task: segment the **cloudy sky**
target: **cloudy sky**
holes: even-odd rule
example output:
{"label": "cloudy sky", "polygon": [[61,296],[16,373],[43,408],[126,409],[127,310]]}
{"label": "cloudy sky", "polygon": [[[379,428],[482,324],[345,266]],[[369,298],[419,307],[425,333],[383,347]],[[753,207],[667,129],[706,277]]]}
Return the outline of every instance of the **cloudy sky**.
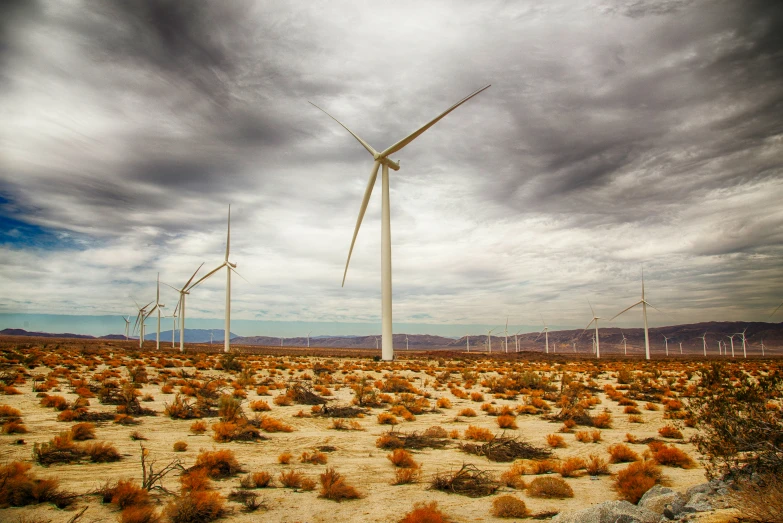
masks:
{"label": "cloudy sky", "polygon": [[[395,330],[427,332],[445,324],[457,336],[468,326],[510,324],[537,329],[542,314],[554,327],[582,327],[592,318],[587,300],[607,319],[639,299],[642,266],[649,300],[663,312],[651,312],[651,325],[728,320],[765,321],[783,298],[783,6],[780,2],[660,0],[428,2],[187,2],[164,0],[123,2],[14,0],[0,4],[0,313],[95,315],[132,313],[133,300],[153,300],[156,276],[179,287],[203,261],[207,270],[223,262],[228,204],[232,205],[231,257],[247,282],[234,277],[232,317],[243,321],[239,334],[294,334],[313,325],[363,324],[377,333],[380,319],[380,182],[376,188],[358,238],[345,287],[341,288],[342,271],[373,158],[338,125],[306,102],[324,107],[379,150],[396,142],[464,96],[488,83],[493,86],[455,111],[392,158],[402,163],[391,179]],[[187,305],[190,318],[221,318],[224,312],[224,275],[194,290]],[[619,326],[640,324],[638,312],[615,321]],[[163,299],[171,312],[177,294],[165,287]]]}

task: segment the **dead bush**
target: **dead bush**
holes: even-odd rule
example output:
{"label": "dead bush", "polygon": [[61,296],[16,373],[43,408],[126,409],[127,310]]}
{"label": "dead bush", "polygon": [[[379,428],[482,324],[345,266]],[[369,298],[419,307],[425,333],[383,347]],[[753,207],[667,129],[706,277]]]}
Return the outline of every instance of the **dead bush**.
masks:
{"label": "dead bush", "polygon": [[395,471],[395,478],[391,485],[399,485],[417,483],[421,477],[421,466],[417,464],[407,468],[397,468]]}
{"label": "dead bush", "polygon": [[766,474],[752,479],[745,477],[741,478],[735,482],[736,490],[730,489],[727,496],[731,506],[736,508],[741,513],[743,518],[752,521],[770,523],[783,523],[783,479],[771,474]]}
{"label": "dead bush", "polygon": [[548,476],[544,477],[537,477],[530,483],[527,490],[529,496],[542,498],[557,498],[559,499],[570,498],[574,496],[572,488],[561,478]]}
{"label": "dead bush", "polygon": [[441,511],[437,508],[437,502],[434,501],[428,504],[420,503],[414,504],[413,510],[407,513],[398,523],[451,523],[451,520]]}
{"label": "dead bush", "polygon": [[568,447],[563,437],[557,434],[550,434],[546,436],[547,443],[550,447],[557,448],[563,448]]}
{"label": "dead bush", "polygon": [[639,461],[640,459],[639,455],[626,445],[621,443],[608,446],[608,451],[610,454],[610,462],[613,463],[630,462]]}
{"label": "dead bush", "polygon": [[20,507],[47,502],[51,502],[60,508],[65,508],[71,504],[75,496],[59,489],[57,480],[51,479],[38,479],[28,473],[32,466],[28,463],[15,461],[4,465],[0,466],[0,508],[5,508],[11,506]]}
{"label": "dead bush", "polygon": [[603,475],[609,475],[610,471],[606,460],[595,454],[591,454],[588,459],[586,466],[586,470],[588,474],[592,476]]}
{"label": "dead bush", "polygon": [[300,472],[293,470],[286,471],[282,471],[279,476],[278,479],[283,487],[297,489],[301,488],[304,477]]}
{"label": "dead bush", "polygon": [[201,451],[197,457],[196,462],[192,469],[204,469],[210,478],[215,479],[230,477],[242,472],[242,470],[232,450],[227,450],[205,451]]}
{"label": "dead bush", "polygon": [[115,486],[103,492],[104,499],[109,498],[111,503],[117,506],[121,509],[125,509],[126,507],[144,505],[149,503],[149,493],[144,489],[138,486],[129,480],[119,480]]}
{"label": "dead bush", "polygon": [[501,495],[493,501],[491,512],[493,516],[503,518],[524,518],[528,516],[529,512],[523,500],[511,495]]}
{"label": "dead bush", "polygon": [[683,451],[676,447],[662,445],[652,452],[653,459],[660,465],[676,467],[687,469],[693,468],[697,465],[692,458]]}
{"label": "dead bush", "polygon": [[500,481],[507,486],[519,490],[521,490],[527,487],[523,477],[526,471],[525,466],[523,462],[515,462],[510,468],[502,473],[500,477]]}
{"label": "dead bush", "polygon": [[208,490],[210,487],[210,482],[207,469],[202,468],[197,469],[191,469],[183,473],[179,478],[181,486],[183,492],[187,492],[204,490]]}
{"label": "dead bush", "polygon": [[85,453],[93,463],[106,463],[119,461],[122,457],[117,449],[113,444],[106,442],[96,442],[85,444],[83,448]]}
{"label": "dead bush", "polygon": [[478,469],[475,465],[469,464],[463,464],[461,468],[455,472],[444,472],[436,474],[433,479],[430,486],[431,489],[454,493],[471,497],[481,497],[493,494],[501,486],[488,471]]}
{"label": "dead bush", "polygon": [[217,492],[199,490],[183,493],[170,502],[166,507],[165,512],[172,523],[208,523],[222,517],[225,513],[225,499]]}
{"label": "dead bush", "polygon": [[71,428],[71,436],[74,441],[83,441],[93,439],[95,439],[95,426],[93,423],[85,422],[75,424]]}
{"label": "dead bush", "polygon": [[119,523],[160,523],[160,516],[154,508],[150,506],[129,506],[122,510],[119,519]]}
{"label": "dead bush", "polygon": [[681,431],[674,427],[670,425],[665,425],[658,430],[659,435],[665,438],[678,439],[683,439],[683,435]]}
{"label": "dead bush", "polygon": [[202,434],[206,431],[208,427],[206,421],[200,420],[192,423],[190,427],[190,432],[197,434]]}
{"label": "dead bush", "polygon": [[580,471],[585,469],[587,465],[583,459],[578,457],[570,457],[561,463],[559,467],[559,472],[561,476],[565,478],[578,477],[582,475]]}
{"label": "dead bush", "polygon": [[620,498],[636,504],[645,492],[661,481],[662,476],[662,472],[659,466],[651,460],[633,462],[626,468],[619,471],[615,479],[614,489],[620,494]]}
{"label": "dead bush", "polygon": [[361,497],[358,491],[352,486],[346,483],[344,477],[333,468],[328,468],[325,472],[319,476],[321,487],[318,497],[328,499],[339,502],[348,499],[357,499]]}
{"label": "dead bush", "polygon": [[469,440],[490,442],[495,437],[489,429],[469,425],[464,434],[464,438]]}
{"label": "dead bush", "polygon": [[490,461],[501,462],[511,462],[518,459],[535,459],[547,457],[551,455],[550,450],[534,446],[516,437],[499,436],[486,443],[482,444],[473,444],[469,443],[459,444],[460,449],[467,453],[487,457]]}
{"label": "dead bush", "polygon": [[183,452],[187,450],[188,446],[187,442],[183,441],[176,441],[173,445],[173,450],[176,452]]}
{"label": "dead bush", "polygon": [[416,467],[417,465],[412,455],[408,452],[401,448],[397,448],[391,453],[387,455],[387,458],[394,466],[404,468]]}
{"label": "dead bush", "polygon": [[515,417],[510,415],[502,415],[497,417],[497,423],[500,428],[507,429],[518,429],[516,422]]}
{"label": "dead bush", "polygon": [[311,453],[306,451],[301,454],[300,458],[300,462],[305,463],[320,465],[326,464],[328,460],[328,456],[322,452],[315,452]]}

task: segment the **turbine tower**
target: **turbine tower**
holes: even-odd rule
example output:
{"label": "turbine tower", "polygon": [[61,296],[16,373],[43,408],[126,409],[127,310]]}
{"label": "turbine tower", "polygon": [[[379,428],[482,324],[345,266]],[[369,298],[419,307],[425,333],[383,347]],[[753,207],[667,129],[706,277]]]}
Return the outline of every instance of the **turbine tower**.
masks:
{"label": "turbine tower", "polygon": [[123,318],[125,322],[125,340],[127,341],[129,337],[129,332],[130,322],[129,320],[130,316],[126,316],[128,317],[123,317]]}
{"label": "turbine tower", "polygon": [[184,352],[185,311],[185,304],[186,296],[195,285],[191,286],[190,285],[195,276],[204,264],[203,262],[196,270],[182,288],[178,289],[164,282],[164,284],[177,291],[180,295],[177,305],[174,311],[174,316],[176,316],[179,311],[180,346],[180,352]]}
{"label": "turbine tower", "polygon": [[143,346],[144,330],[144,317],[146,313],[146,308],[154,302],[150,302],[143,307],[139,307],[138,303],[134,301],[137,308],[138,312],[134,326],[133,331],[135,332],[137,326],[141,325],[140,326],[139,348],[141,349]]}
{"label": "turbine tower", "polygon": [[[731,350],[732,358],[736,357],[735,356],[733,338],[738,334],[731,334],[733,335],[727,336],[730,340],[731,344]],[[725,341],[724,344],[725,346]]]}
{"label": "turbine tower", "polygon": [[588,303],[591,309],[593,316],[592,320],[588,324],[583,331],[583,332],[587,330],[593,323],[595,328],[594,341],[594,351],[596,354],[596,358],[600,360],[600,348],[598,320],[602,318],[596,316],[591,304],[588,299]]}
{"label": "turbine tower", "polygon": [[619,316],[638,305],[642,305],[645,340],[645,356],[646,360],[650,360],[650,356],[649,335],[647,317],[647,305],[659,312],[661,312],[648,302],[645,300],[645,292],[643,270],[642,271],[642,291],[641,300],[628,307],[613,317],[610,322]]}
{"label": "turbine tower", "polygon": [[765,348],[763,338],[761,338],[761,345],[762,357],[766,356],[765,355]]}
{"label": "turbine tower", "polygon": [[745,334],[747,330],[747,326],[742,332],[736,334],[736,335],[741,336],[742,340],[744,359],[748,358],[747,357],[746,344],[746,338]]}
{"label": "turbine tower", "polygon": [[624,355],[627,356],[627,340],[624,334],[621,329],[622,339],[622,340],[624,347]]}
{"label": "turbine tower", "polygon": [[542,334],[545,336],[545,353],[547,354],[549,353],[548,336],[548,327],[543,317],[543,315],[541,315],[542,323],[544,327],[543,328],[536,340],[540,338]]}
{"label": "turbine tower", "polygon": [[505,352],[508,353],[508,315],[507,318],[504,331],[505,335]]}
{"label": "turbine tower", "polygon": [[491,333],[497,328],[492,328],[487,331],[487,338],[488,352],[491,353]]}
{"label": "turbine tower", "polygon": [[664,337],[665,341],[665,348],[666,356],[668,357],[668,337],[664,335],[661,335]]}
{"label": "turbine tower", "polygon": [[307,335],[307,347],[310,348],[310,335],[312,331],[309,331]]}
{"label": "turbine tower", "polygon": [[409,342],[407,334],[406,335],[406,351],[410,350],[409,349]]}
{"label": "turbine tower", "polygon": [[702,339],[703,343],[703,349],[704,357],[708,356],[707,355],[706,350],[706,339],[707,331],[704,332],[703,336],[696,338],[698,339]]}
{"label": "turbine tower", "polygon": [[224,351],[227,354],[230,350],[230,323],[231,301],[231,271],[235,272],[238,276],[242,277],[236,270],[237,264],[229,261],[230,249],[230,206],[229,204],[228,213],[227,240],[225,257],[223,263],[208,273],[195,283],[193,288],[214,274],[225,267],[227,275],[226,286],[225,328]]}
{"label": "turbine tower", "polygon": [[516,351],[517,353],[520,351],[520,347],[518,338],[518,334],[524,329],[520,329],[514,334],[515,340]]}
{"label": "turbine tower", "polygon": [[373,166],[360,208],[346,263],[342,285],[344,285],[352,252],[377,176],[379,169],[382,165],[382,225],[381,258],[382,322],[382,360],[391,362],[394,358],[392,323],[392,284],[389,179],[389,167],[396,172],[400,169],[399,163],[392,160],[388,157],[401,150],[436,123],[458,107],[491,86],[487,85],[459,101],[444,112],[411,134],[381,152],[376,150],[338,120],[322,109],[314,104],[310,103],[333,119],[355,138],[374,158]]}

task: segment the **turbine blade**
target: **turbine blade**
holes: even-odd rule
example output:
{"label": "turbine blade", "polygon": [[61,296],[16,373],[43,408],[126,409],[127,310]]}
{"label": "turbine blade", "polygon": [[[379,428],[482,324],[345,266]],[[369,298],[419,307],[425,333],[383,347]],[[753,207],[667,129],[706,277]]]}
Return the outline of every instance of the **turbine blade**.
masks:
{"label": "turbine blade", "polygon": [[583,331],[583,332],[587,330],[593,323],[594,321],[595,323],[595,317],[594,319],[590,321]]}
{"label": "turbine blade", "polygon": [[376,180],[378,171],[380,166],[380,162],[376,160],[373,165],[370,177],[364,194],[356,224],[347,259],[342,282],[342,287],[344,285],[350,260],[357,236]]}
{"label": "turbine blade", "polygon": [[645,300],[644,303],[648,306],[661,313],[661,314],[665,314],[665,315],[669,316],[668,314],[658,309]]}
{"label": "turbine blade", "polygon": [[595,318],[595,316],[594,310],[591,304],[589,299],[587,300],[589,305],[591,309],[591,312]]}
{"label": "turbine blade", "polygon": [[186,290],[200,269],[204,264],[204,262],[202,262],[202,263],[196,270],[190,278],[183,287],[182,290]]}
{"label": "turbine blade", "polygon": [[150,317],[153,312],[158,308],[158,307],[157,303],[145,316],[144,318],[145,320]]}
{"label": "turbine blade", "polygon": [[333,116],[312,102],[307,102],[309,103],[326,114],[328,116],[340,125],[356,139],[374,158],[377,154],[377,151],[371,146],[357,135],[341,122]]}
{"label": "turbine blade", "polygon": [[782,303],[770,314],[769,318],[772,318],[777,311],[781,309],[782,306],[783,308],[783,303]]}
{"label": "turbine blade", "polygon": [[171,285],[166,283],[167,282],[159,282],[169,287],[178,292],[180,292],[180,289],[178,289],[175,287]]}
{"label": "turbine blade", "polygon": [[178,311],[182,301],[182,294],[180,294],[180,297],[174,310],[173,315],[173,316],[177,316]]}
{"label": "turbine blade", "polygon": [[629,307],[625,309],[610,319],[609,322],[613,321],[616,318],[629,310],[642,303],[644,302],[640,301],[635,303]]}
{"label": "turbine blade", "polygon": [[156,298],[156,303],[158,303],[160,298],[160,284],[159,273],[157,273],[157,279]]}
{"label": "turbine blade", "polygon": [[228,264],[225,262],[219,266],[215,269],[214,269],[201,278],[195,283],[190,286],[187,290],[190,290],[194,288],[201,283],[221,269]]}
{"label": "turbine blade", "polygon": [[386,157],[399,151],[431,127],[436,123],[458,107],[483,91],[489,88],[491,85],[487,85],[464,98],[455,104],[435,118],[405,138],[385,150],[381,153],[381,157]]}
{"label": "turbine blade", "polygon": [[238,276],[245,281],[245,282],[250,283],[247,279],[240,274],[234,267],[229,266],[231,271],[232,271]]}

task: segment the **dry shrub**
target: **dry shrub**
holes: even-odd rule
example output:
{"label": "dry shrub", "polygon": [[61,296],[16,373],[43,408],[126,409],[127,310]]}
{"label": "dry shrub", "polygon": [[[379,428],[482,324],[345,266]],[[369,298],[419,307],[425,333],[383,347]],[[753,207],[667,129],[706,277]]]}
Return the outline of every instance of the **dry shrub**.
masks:
{"label": "dry shrub", "polygon": [[518,429],[514,416],[508,415],[502,415],[497,417],[497,423],[500,428],[509,429]]}
{"label": "dry shrub", "polygon": [[302,487],[302,482],[305,478],[300,472],[293,470],[287,471],[282,471],[279,476],[279,481],[284,487],[289,488],[298,489]]}
{"label": "dry shrub", "polygon": [[683,451],[673,446],[663,446],[652,452],[652,457],[657,463],[661,465],[690,469],[696,466],[695,462]]}
{"label": "dry shrub", "polygon": [[491,512],[493,516],[503,518],[525,518],[529,513],[525,503],[520,499],[511,495],[501,495],[493,501]]}
{"label": "dry shrub", "polygon": [[387,432],[381,435],[376,441],[376,447],[391,450],[391,449],[400,448],[404,448],[404,443],[402,440],[392,433]]}
{"label": "dry shrub", "polygon": [[394,414],[390,413],[380,413],[377,417],[377,423],[382,424],[395,425],[399,423],[398,419]]}
{"label": "dry shrub", "polygon": [[450,523],[451,521],[443,512],[438,509],[437,502],[434,501],[428,504],[419,503],[414,504],[413,510],[407,513],[398,523]]}
{"label": "dry shrub", "polygon": [[321,489],[318,497],[328,499],[339,502],[345,499],[358,499],[362,496],[354,487],[347,484],[341,474],[337,473],[334,468],[328,468],[325,472],[318,477],[321,484]]}
{"label": "dry shrub", "polygon": [[621,443],[608,446],[608,451],[610,454],[610,463],[633,462],[640,460],[640,456],[626,445]]}
{"label": "dry shrub", "polygon": [[727,496],[731,505],[738,509],[744,519],[757,522],[776,523],[783,523],[783,479],[771,474],[765,474],[752,481],[747,477],[736,480],[737,490],[730,489]]}
{"label": "dry shrub", "polygon": [[659,466],[651,460],[633,462],[626,468],[619,471],[615,479],[615,483],[614,487],[619,493],[621,498],[635,504],[639,501],[644,493],[662,480],[662,472]]}
{"label": "dry shrub", "polygon": [[521,490],[527,487],[522,476],[525,474],[526,470],[525,466],[523,462],[515,462],[508,470],[503,472],[500,477],[501,482],[507,486],[516,489]]}
{"label": "dry shrub", "polygon": [[164,510],[172,523],[208,523],[217,519],[223,516],[225,512],[225,499],[217,492],[199,490],[186,493],[172,500]]}
{"label": "dry shrub", "polygon": [[289,464],[293,456],[290,452],[282,452],[278,457],[278,462],[281,464]]}
{"label": "dry shrub", "polygon": [[658,411],[659,409],[659,407],[653,403],[649,402],[647,402],[645,406],[645,409],[651,411]]}
{"label": "dry shrub", "polygon": [[543,498],[570,498],[574,496],[573,489],[563,479],[555,477],[548,476],[546,477],[538,477],[533,480],[527,488],[527,492],[529,496]]}
{"label": "dry shrub", "polygon": [[57,395],[45,395],[41,400],[40,405],[44,407],[49,407],[54,408],[57,410],[62,411],[68,408],[68,403],[65,397]]}
{"label": "dry shrub", "polygon": [[611,428],[611,415],[607,412],[605,412],[592,417],[591,416],[592,426],[598,428]]}
{"label": "dry shrub", "polygon": [[283,432],[293,432],[294,428],[280,420],[269,416],[262,416],[259,421],[260,423],[260,428],[266,432],[270,433]]}
{"label": "dry shrub", "polygon": [[600,430],[595,429],[590,432],[590,435],[593,443],[597,443],[601,441],[602,437],[601,432]]}
{"label": "dry shrub", "polygon": [[106,442],[95,442],[84,445],[83,451],[90,459],[94,463],[102,463],[115,462],[120,460],[121,456],[118,450],[113,444]]}
{"label": "dry shrub", "polygon": [[131,440],[136,441],[146,441],[149,439],[148,438],[138,431],[133,431],[129,436]]}
{"label": "dry shrub", "polygon": [[5,434],[24,434],[28,432],[27,429],[21,420],[10,420],[3,423],[2,428],[2,432]]}
{"label": "dry shrub", "polygon": [[73,440],[78,441],[82,441],[86,440],[95,439],[95,425],[91,423],[87,422],[78,423],[71,427],[71,436]]}
{"label": "dry shrub", "polygon": [[451,439],[460,439],[460,434],[459,430],[455,429],[449,431],[448,436]]}
{"label": "dry shrub", "polygon": [[630,433],[626,433],[626,436],[625,441],[629,443],[636,443],[638,442],[638,438],[634,435]]}
{"label": "dry shrub", "polygon": [[472,392],[470,395],[470,399],[475,402],[482,402],[484,401],[484,397],[482,393],[478,392]]}
{"label": "dry shrub", "polygon": [[173,450],[176,452],[183,452],[187,450],[188,446],[187,442],[183,441],[178,441],[173,444]]}
{"label": "dry shrub", "polygon": [[190,432],[197,434],[202,434],[206,431],[208,427],[206,421],[200,420],[192,423],[190,427]]}
{"label": "dry shrub", "polygon": [[55,503],[59,508],[63,508],[71,504],[73,496],[59,490],[57,480],[51,479],[37,479],[27,473],[32,466],[28,463],[14,461],[0,467],[0,508],[11,506],[19,507],[46,502]]}
{"label": "dry shrub", "polygon": [[242,471],[233,451],[226,449],[227,450],[205,451],[201,451],[198,456],[195,465],[191,468],[200,468],[206,470],[209,477],[213,479],[223,478],[232,476]]}
{"label": "dry shrub", "polygon": [[398,448],[391,453],[387,455],[387,459],[392,462],[393,466],[404,468],[418,467],[412,455],[404,449]]}
{"label": "dry shrub", "polygon": [[464,431],[464,438],[467,439],[477,441],[483,441],[488,442],[493,440],[494,436],[489,429],[477,427],[472,425],[468,425],[470,426]]}
{"label": "dry shrub", "polygon": [[603,475],[609,475],[610,471],[606,460],[595,454],[591,454],[588,459],[586,466],[586,470],[588,474],[592,476]]}
{"label": "dry shrub", "polygon": [[578,431],[574,434],[576,439],[581,442],[586,443],[590,443],[592,440],[590,434],[587,430],[580,430],[582,431]]}
{"label": "dry shrub", "polygon": [[288,396],[284,394],[275,397],[273,400],[274,403],[279,406],[289,406],[293,404],[293,400]]}
{"label": "dry shrub", "polygon": [[528,469],[529,473],[535,475],[546,474],[551,472],[555,472],[559,469],[559,465],[557,461],[552,460],[548,459],[537,459],[529,461],[528,465]]}
{"label": "dry shrub", "polygon": [[658,434],[665,438],[678,439],[683,439],[683,435],[681,431],[674,427],[670,425],[665,425],[658,430]]}
{"label": "dry shrub", "polygon": [[500,488],[500,484],[494,480],[491,474],[487,471],[478,469],[475,465],[469,464],[463,464],[461,468],[455,472],[449,472],[439,473],[435,475],[431,483],[431,489],[460,494],[470,497],[480,497],[492,495]]}
{"label": "dry shrub", "polygon": [[241,479],[240,483],[243,488],[266,488],[271,486],[272,482],[272,476],[267,472],[263,471],[249,474]]}
{"label": "dry shrub", "polygon": [[570,457],[560,464],[559,472],[562,477],[578,477],[581,475],[578,471],[585,469],[587,465],[583,459],[578,457]]}
{"label": "dry shrub", "polygon": [[644,419],[640,416],[636,415],[633,415],[629,416],[628,421],[631,423],[636,423],[640,424],[644,423]]}
{"label": "dry shrub", "polygon": [[328,460],[328,458],[326,454],[322,452],[314,452],[311,454],[305,451],[301,455],[299,460],[303,463],[315,464],[319,465],[326,464]]}
{"label": "dry shrub", "polygon": [[406,468],[399,468],[395,470],[395,478],[391,485],[399,485],[416,483],[420,480],[421,474],[421,466],[414,464],[416,465]]}
{"label": "dry shrub", "polygon": [[270,411],[271,408],[266,401],[262,400],[257,400],[250,403],[250,409],[255,412],[259,412]]}
{"label": "dry shrub", "polygon": [[239,419],[235,422],[228,422],[222,421],[212,425],[213,433],[213,439],[218,442],[243,441],[257,441],[263,438],[256,427],[250,425],[245,419]]}
{"label": "dry shrub", "polygon": [[625,406],[623,412],[626,414],[634,415],[638,415],[642,413],[641,412],[637,407],[633,406]]}
{"label": "dry shrub", "polygon": [[120,523],[160,523],[160,516],[153,507],[144,505],[140,506],[127,506],[121,513],[119,519]]}
{"label": "dry shrub", "polygon": [[185,492],[207,490],[210,488],[210,482],[207,469],[202,468],[197,469],[191,469],[183,473],[179,478],[182,491]]}
{"label": "dry shrub", "polygon": [[450,400],[446,397],[442,397],[437,400],[436,405],[439,408],[451,408],[452,404]]}
{"label": "dry shrub", "polygon": [[463,408],[458,414],[459,416],[470,417],[476,417],[477,415],[475,411],[473,409],[469,408]]}
{"label": "dry shrub", "polygon": [[550,447],[557,448],[563,448],[568,447],[563,437],[557,434],[550,434],[546,436],[547,443]]}
{"label": "dry shrub", "polygon": [[8,405],[2,404],[4,405],[0,405],[0,418],[5,419],[16,419],[21,417],[21,411]]}
{"label": "dry shrub", "polygon": [[121,509],[131,506],[145,505],[149,503],[149,493],[144,489],[136,485],[130,480],[119,480],[115,486],[104,493],[104,497],[111,496],[110,501],[112,504],[116,505]]}

